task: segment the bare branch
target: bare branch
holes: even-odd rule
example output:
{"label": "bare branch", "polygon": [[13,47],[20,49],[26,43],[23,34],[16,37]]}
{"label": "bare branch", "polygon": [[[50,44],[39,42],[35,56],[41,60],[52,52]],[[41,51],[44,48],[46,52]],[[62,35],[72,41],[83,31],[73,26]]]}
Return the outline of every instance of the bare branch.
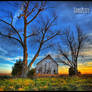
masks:
{"label": "bare branch", "polygon": [[13,27],[13,29],[17,34],[21,41],[22,43],[22,39],[19,33],[12,24],[9,23],[1,19],[0,20],[0,21],[4,22],[4,23],[9,25],[9,27],[10,25],[12,29]]}
{"label": "bare branch", "polygon": [[[68,65],[72,66],[72,63],[70,62],[72,62],[68,57],[66,53],[65,54],[61,48],[59,48],[60,53],[66,58],[68,63],[66,64],[70,64]],[[66,62],[65,61],[65,63],[66,63]]]}
{"label": "bare branch", "polygon": [[28,38],[32,36],[36,36],[38,34],[33,33],[25,37]]}
{"label": "bare branch", "polygon": [[38,15],[38,14],[43,10],[39,9],[35,16],[26,24],[30,24]]}
{"label": "bare branch", "polygon": [[7,37],[11,39],[11,38],[17,40],[22,46],[23,47],[24,47],[23,42],[22,42],[18,39],[9,35],[2,34],[0,31],[0,35],[5,36],[3,37]]}
{"label": "bare branch", "polygon": [[46,30],[48,30],[53,24],[53,23],[57,18],[57,16],[55,16],[52,21],[50,19],[47,23],[47,25],[45,29]]}
{"label": "bare branch", "polygon": [[27,14],[27,18],[29,16],[34,12],[35,8],[31,8],[33,9]]}
{"label": "bare branch", "polygon": [[11,22],[11,26],[13,22],[13,16],[11,12],[10,11]]}
{"label": "bare branch", "polygon": [[[53,34],[53,35],[48,38],[49,39],[44,40],[46,37],[46,35],[49,29],[52,25],[53,23],[56,19],[56,18],[55,16],[52,20],[50,19],[49,21],[49,18],[46,22],[45,20],[41,22],[45,24],[44,25],[43,27],[42,25],[40,29],[39,27],[41,34],[42,32],[40,40],[40,44],[38,48],[37,52],[34,56],[31,62],[29,63],[28,68],[30,68],[35,61],[37,57],[38,57],[41,50],[42,50],[42,45],[43,47],[44,43],[55,37],[56,35],[60,35],[59,34],[58,32]],[[48,18],[48,17],[47,16],[47,18]],[[47,46],[47,48],[48,48],[48,47]]]}
{"label": "bare branch", "polygon": [[[77,64],[80,50],[83,48],[83,43],[85,42],[86,36],[83,32],[82,30],[81,32],[81,30],[77,25],[76,29],[77,27],[76,37],[74,37],[74,31],[66,30],[65,34],[64,32],[65,36],[66,39],[64,40],[63,41],[67,47],[68,49],[69,47],[68,52],[71,52],[69,56],[65,53],[67,53],[64,48],[60,47],[59,50],[61,54],[65,57],[66,60],[67,58],[68,63],[67,61],[67,66],[69,64],[77,70]],[[62,63],[66,64],[66,63],[64,60]],[[72,57],[70,61],[69,57]]]}
{"label": "bare branch", "polygon": [[44,40],[43,44],[44,43],[48,41],[58,35],[60,34],[57,33],[55,34],[54,35],[50,37],[45,40]]}
{"label": "bare branch", "polygon": [[68,63],[62,60],[59,61],[65,65],[67,65],[71,67],[72,66]]}

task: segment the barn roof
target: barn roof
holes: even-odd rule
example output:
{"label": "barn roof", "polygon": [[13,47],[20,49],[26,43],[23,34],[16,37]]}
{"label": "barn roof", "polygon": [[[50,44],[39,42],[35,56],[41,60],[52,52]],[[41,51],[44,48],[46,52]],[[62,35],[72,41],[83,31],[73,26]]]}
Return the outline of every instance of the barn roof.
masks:
{"label": "barn roof", "polygon": [[58,65],[56,61],[51,57],[52,56],[48,54],[48,55],[39,62],[38,61],[37,65],[41,62],[46,59],[51,59]]}

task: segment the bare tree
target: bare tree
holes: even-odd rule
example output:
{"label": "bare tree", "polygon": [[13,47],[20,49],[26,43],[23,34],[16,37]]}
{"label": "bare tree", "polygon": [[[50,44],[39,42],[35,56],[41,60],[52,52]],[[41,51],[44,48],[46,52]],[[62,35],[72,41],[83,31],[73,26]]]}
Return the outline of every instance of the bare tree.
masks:
{"label": "bare tree", "polygon": [[[51,43],[52,39],[59,35],[60,35],[60,31],[55,29],[55,31],[52,29],[55,24],[56,26],[55,22],[57,18],[56,14],[55,16],[54,14],[50,19],[47,15],[44,20],[43,17],[40,16],[40,20],[38,21],[39,25],[38,28],[36,24],[35,29],[35,30],[39,32],[38,38],[37,36],[35,40],[33,38],[34,41],[32,42],[37,41],[35,42],[39,44],[38,49],[36,53],[28,66],[29,70],[30,68],[35,61],[39,55],[40,52],[45,49],[49,48],[54,44]],[[50,42],[50,43],[47,42],[51,41]]]}
{"label": "bare tree", "polygon": [[64,58],[64,60],[61,60],[62,63],[69,66],[71,69],[71,66],[74,70],[76,75],[78,72],[77,65],[78,61],[79,53],[82,49],[87,39],[87,35],[84,33],[83,32],[78,25],[77,27],[76,25],[76,30],[77,28],[76,33],[74,36],[74,32],[69,30],[68,28],[64,33],[64,39],[60,39],[62,40],[62,44],[67,47],[63,48],[65,47],[62,47],[59,43],[58,46],[58,50],[60,54],[59,57],[61,57],[61,54]]}
{"label": "bare tree", "polygon": [[[1,32],[0,31],[0,35],[5,36],[3,37],[7,37],[11,39],[14,39],[20,43],[23,49],[23,59],[24,65],[22,75],[22,77],[26,77],[27,74],[30,69],[30,68],[37,58],[38,57],[41,50],[45,48],[42,47],[44,47],[43,45],[56,36],[59,35],[59,32],[53,32],[51,28],[53,25],[57,17],[56,16],[55,14],[53,17],[49,18],[50,17],[45,17],[45,19],[41,20],[40,18],[39,23],[41,23],[41,26],[40,24],[37,30],[36,29],[36,28],[38,25],[35,26],[35,32],[34,30],[30,30],[33,32],[29,32],[32,34],[28,34],[29,30],[27,28],[30,23],[35,19],[37,18],[37,17],[40,13],[42,11],[45,9],[46,2],[41,2],[37,3],[39,2],[36,3],[35,1],[34,6],[31,10],[30,8],[30,4],[33,2],[30,3],[30,1],[25,1],[23,4],[23,8],[22,12],[18,17],[18,19],[23,18],[24,25],[23,30],[23,31],[21,30],[19,30],[13,25],[13,21],[14,21],[12,13],[10,14],[11,20],[11,22],[10,23],[2,19],[0,19],[0,21],[8,25],[9,28],[10,26],[9,32],[8,34]],[[33,58],[29,64],[29,66],[27,63],[28,59],[27,44],[27,40],[28,38],[32,38],[34,35],[36,38],[36,42],[40,43],[39,44],[38,50],[37,51]],[[24,33],[22,35],[21,31]],[[31,15],[33,14],[34,16]],[[39,39],[38,37],[39,35]],[[47,47],[49,47],[48,45]]]}
{"label": "bare tree", "polygon": [[[27,60],[28,56],[27,49],[27,38],[31,37],[37,34],[33,33],[32,31],[31,34],[27,35],[29,34],[27,34],[28,32],[27,28],[30,23],[33,22],[40,13],[41,12],[46,8],[44,8],[46,4],[46,2],[41,1],[43,2],[34,2],[34,4],[32,4],[31,3],[33,2],[28,1],[24,1],[23,5],[23,9],[22,12],[18,17],[19,20],[22,16],[24,24],[23,31],[23,37],[22,39],[22,35],[21,35],[19,30],[18,29],[14,27],[13,23],[14,19],[13,15],[10,11],[11,22],[9,24],[9,22],[2,19],[0,19],[0,21],[6,24],[10,27],[11,27],[12,30],[11,31],[10,29],[8,34],[3,34],[5,33],[0,32],[0,36],[1,35],[5,37],[7,37],[11,39],[14,39],[20,43],[23,48],[23,52],[24,56],[23,57],[24,67],[23,72],[23,76],[25,76],[25,73],[27,69]],[[32,5],[34,6],[31,8],[30,9],[30,4]],[[17,36],[16,38],[15,34],[16,32]],[[34,15],[34,16],[31,15],[35,14]]]}

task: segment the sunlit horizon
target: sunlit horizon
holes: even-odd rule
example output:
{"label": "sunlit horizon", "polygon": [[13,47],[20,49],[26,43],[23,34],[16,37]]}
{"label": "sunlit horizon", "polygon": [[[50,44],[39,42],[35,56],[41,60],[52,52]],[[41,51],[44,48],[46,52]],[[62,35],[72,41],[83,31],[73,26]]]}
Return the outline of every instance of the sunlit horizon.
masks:
{"label": "sunlit horizon", "polygon": [[[92,74],[92,66],[91,68],[92,64],[92,61],[88,62],[82,63],[78,63],[78,71],[82,72],[80,73],[83,74]],[[58,70],[58,74],[69,74],[69,73],[68,70],[69,72],[69,67],[65,65],[61,65],[63,66],[59,65]],[[12,67],[13,65],[10,66],[9,64],[5,65],[9,67],[6,67],[0,68],[0,74],[11,74],[12,70]],[[34,66],[33,68],[35,68]]]}

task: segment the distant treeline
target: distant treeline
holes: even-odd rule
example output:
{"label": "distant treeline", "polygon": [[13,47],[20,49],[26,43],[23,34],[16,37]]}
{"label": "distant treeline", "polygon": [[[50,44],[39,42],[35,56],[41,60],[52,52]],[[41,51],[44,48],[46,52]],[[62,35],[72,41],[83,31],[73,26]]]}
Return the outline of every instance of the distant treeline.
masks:
{"label": "distant treeline", "polygon": [[2,75],[1,77],[0,75],[0,79],[5,79],[12,78],[12,76],[6,75]]}

